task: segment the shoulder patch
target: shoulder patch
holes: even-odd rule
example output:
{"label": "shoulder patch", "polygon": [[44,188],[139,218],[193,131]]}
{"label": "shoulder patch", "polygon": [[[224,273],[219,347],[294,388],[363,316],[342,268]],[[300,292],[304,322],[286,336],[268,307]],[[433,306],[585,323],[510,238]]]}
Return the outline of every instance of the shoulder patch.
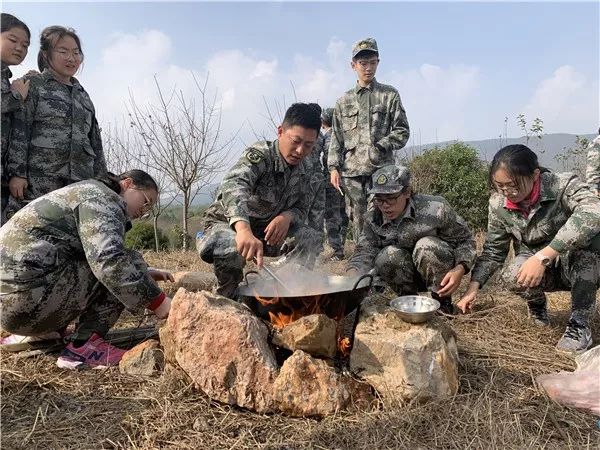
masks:
{"label": "shoulder patch", "polygon": [[376,181],[376,183],[379,185],[384,185],[387,183],[388,179],[386,175],[384,174],[380,174]]}
{"label": "shoulder patch", "polygon": [[249,159],[247,160],[253,164],[257,164],[258,163],[264,158],[264,154],[261,152],[257,150],[251,149],[253,150],[249,150],[246,154],[246,158]]}

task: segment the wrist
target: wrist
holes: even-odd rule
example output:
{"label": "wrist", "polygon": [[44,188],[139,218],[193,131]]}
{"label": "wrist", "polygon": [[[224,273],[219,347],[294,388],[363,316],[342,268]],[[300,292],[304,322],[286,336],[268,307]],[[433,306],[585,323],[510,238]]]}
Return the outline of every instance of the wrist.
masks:
{"label": "wrist", "polygon": [[167,295],[163,292],[161,292],[161,294],[151,301],[149,305],[148,304],[147,309],[154,311],[159,308],[164,301]]}
{"label": "wrist", "polygon": [[552,258],[551,258],[540,251],[541,252],[538,252],[533,255],[540,263],[544,268],[549,267],[552,265]]}

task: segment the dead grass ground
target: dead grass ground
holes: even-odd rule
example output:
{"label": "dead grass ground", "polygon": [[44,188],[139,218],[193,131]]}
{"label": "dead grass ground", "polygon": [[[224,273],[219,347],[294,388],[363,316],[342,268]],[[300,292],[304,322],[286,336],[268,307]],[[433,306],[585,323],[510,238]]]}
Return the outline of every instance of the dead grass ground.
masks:
{"label": "dead grass ground", "polygon": [[[53,355],[20,360],[9,354],[0,354],[2,449],[294,449],[566,449],[594,449],[600,447],[600,435],[592,415],[563,407],[549,400],[533,381],[536,375],[575,367],[572,358],[556,351],[554,347],[568,319],[569,297],[566,292],[549,295],[552,327],[545,329],[534,328],[527,320],[525,306],[515,297],[494,289],[483,297],[475,314],[455,318],[451,324],[457,333],[461,360],[460,373],[461,389],[453,399],[418,405],[380,405],[376,410],[335,416],[322,419],[293,419],[278,415],[261,415],[212,402],[172,373],[146,379],[122,375],[116,370],[77,372],[64,371],[55,367]],[[191,253],[146,254],[150,264],[174,270],[211,270]],[[594,339],[600,341],[600,321],[596,312],[593,324]],[[338,273],[344,264],[330,263],[327,269]]]}

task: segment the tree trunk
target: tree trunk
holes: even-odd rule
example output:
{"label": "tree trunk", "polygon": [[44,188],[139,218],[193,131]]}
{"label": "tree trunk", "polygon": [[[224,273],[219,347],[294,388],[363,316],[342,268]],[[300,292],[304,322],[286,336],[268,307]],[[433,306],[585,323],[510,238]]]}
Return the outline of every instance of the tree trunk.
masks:
{"label": "tree trunk", "polygon": [[158,215],[155,215],[153,219],[154,236],[155,246],[155,251],[158,252],[160,251],[159,247],[158,228],[157,223],[158,219]]}
{"label": "tree trunk", "polygon": [[187,239],[188,233],[188,220],[189,196],[189,191],[185,190],[183,193],[184,198],[183,201],[182,224],[182,229],[183,227],[182,234],[182,249],[187,252],[188,248],[188,243]]}

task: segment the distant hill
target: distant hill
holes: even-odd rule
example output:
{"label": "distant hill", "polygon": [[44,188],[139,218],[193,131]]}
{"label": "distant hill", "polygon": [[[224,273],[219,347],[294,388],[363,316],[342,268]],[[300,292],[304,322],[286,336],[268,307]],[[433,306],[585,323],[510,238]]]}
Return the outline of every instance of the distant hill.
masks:
{"label": "distant hill", "polygon": [[[567,148],[574,146],[577,135],[564,133],[546,134],[541,140],[535,137],[530,137],[528,146],[538,154],[541,165],[553,169],[559,169],[555,156],[560,154]],[[527,140],[525,137],[516,138],[500,139],[501,138],[473,141],[462,141],[465,143],[477,149],[482,160],[486,161],[490,161],[498,150],[504,146],[515,144],[526,144]],[[424,145],[407,147],[399,151],[397,156],[401,158],[409,156],[417,155],[428,149],[436,147],[442,147],[457,141],[443,141],[445,142],[433,143]],[[596,138],[595,134],[579,135],[588,139]]]}

